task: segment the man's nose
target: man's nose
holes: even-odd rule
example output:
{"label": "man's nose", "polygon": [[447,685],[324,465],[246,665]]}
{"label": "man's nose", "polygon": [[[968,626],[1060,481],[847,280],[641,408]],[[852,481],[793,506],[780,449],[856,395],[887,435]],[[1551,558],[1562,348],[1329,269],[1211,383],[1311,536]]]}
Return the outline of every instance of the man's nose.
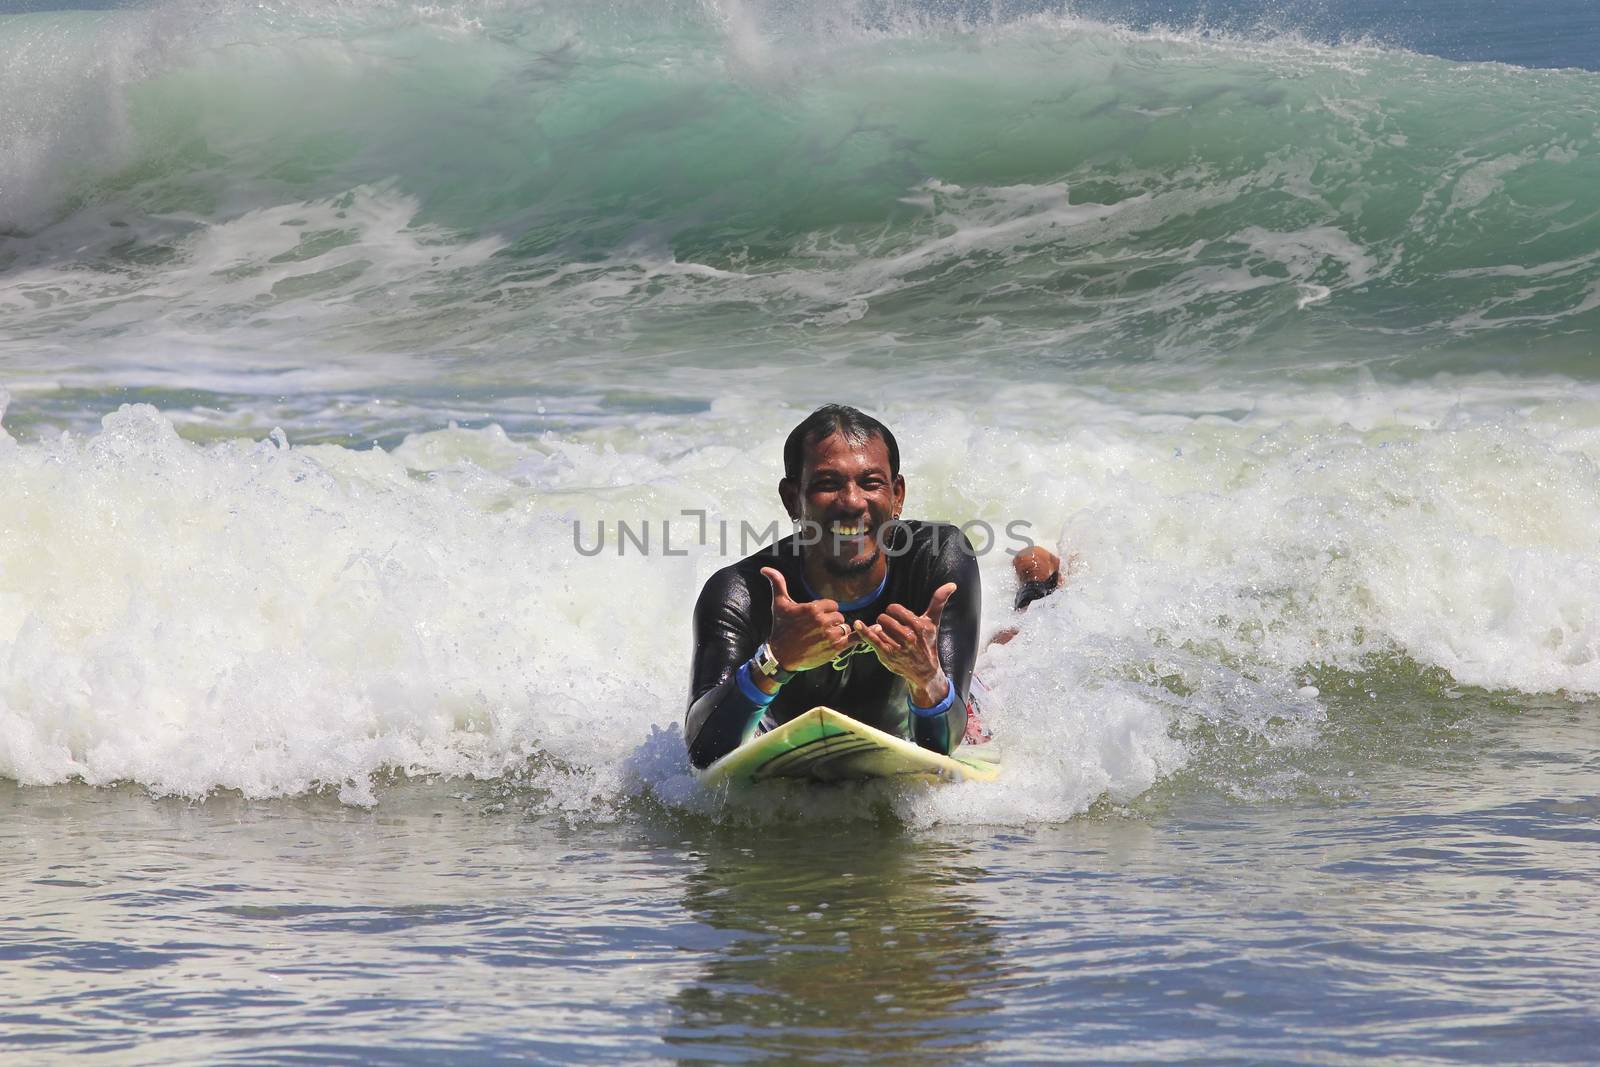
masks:
{"label": "man's nose", "polygon": [[846,484],[839,493],[838,499],[841,506],[846,509],[853,511],[865,511],[865,497],[859,485],[852,482]]}

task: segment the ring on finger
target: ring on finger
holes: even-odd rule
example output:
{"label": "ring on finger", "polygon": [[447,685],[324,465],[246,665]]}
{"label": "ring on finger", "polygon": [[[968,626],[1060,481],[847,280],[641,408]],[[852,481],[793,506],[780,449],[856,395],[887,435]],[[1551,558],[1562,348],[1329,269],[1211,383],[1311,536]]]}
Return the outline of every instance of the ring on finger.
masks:
{"label": "ring on finger", "polygon": [[849,623],[845,622],[839,623],[843,631],[843,638],[847,640],[850,636],[852,631]]}

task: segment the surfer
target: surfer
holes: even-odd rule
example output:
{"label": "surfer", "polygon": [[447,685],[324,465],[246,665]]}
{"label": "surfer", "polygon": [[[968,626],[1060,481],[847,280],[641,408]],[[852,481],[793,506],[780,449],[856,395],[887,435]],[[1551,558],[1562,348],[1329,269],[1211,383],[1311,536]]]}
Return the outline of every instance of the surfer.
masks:
{"label": "surfer", "polygon": [[[1014,600],[1014,612],[1024,613],[1029,605],[1053,593],[1065,583],[1060,556],[1041,545],[1030,545],[1013,556],[1013,566],[1019,585]],[[1006,644],[1020,632],[1015,624],[999,630],[991,640],[990,644]],[[1067,570],[1069,574],[1078,555],[1074,554],[1069,557]]]}
{"label": "surfer", "polygon": [[[1031,604],[1050,595],[1065,584],[1061,558],[1056,553],[1040,545],[1032,545],[1013,556],[1013,567],[1019,583],[1014,600],[1014,611],[1019,614],[1026,611]],[[985,722],[986,715],[994,710],[999,703],[981,670],[975,670],[971,677],[968,694],[968,716],[963,744],[974,745],[988,743],[993,737]],[[1009,643],[1020,631],[1015,624],[1000,629],[989,641],[989,645]],[[1067,561],[1066,573],[1071,573],[1077,554],[1071,554]]]}
{"label": "surfer", "polygon": [[695,645],[686,736],[691,761],[704,768],[748,738],[821,704],[942,754],[949,754],[965,735],[968,685],[977,650],[981,591],[975,552],[963,533],[952,525],[899,518],[907,495],[895,437],[881,422],[851,407],[827,404],[796,425],[784,445],[784,476],[777,489],[797,532],[717,572],[705,583],[694,612]]}

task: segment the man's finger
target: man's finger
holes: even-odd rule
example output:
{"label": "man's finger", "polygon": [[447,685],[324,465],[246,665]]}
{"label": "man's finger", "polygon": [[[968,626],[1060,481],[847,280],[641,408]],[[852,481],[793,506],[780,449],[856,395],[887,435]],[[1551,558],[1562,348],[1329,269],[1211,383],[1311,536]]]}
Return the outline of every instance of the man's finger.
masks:
{"label": "man's finger", "polygon": [[900,651],[900,645],[891,638],[877,625],[869,626],[858,621],[856,625],[856,633],[865,639],[877,650],[882,652],[891,653]]}
{"label": "man's finger", "polygon": [[923,617],[901,604],[891,604],[885,610],[884,614],[902,624],[913,629],[917,628],[921,623]]}
{"label": "man's finger", "polygon": [[774,606],[781,602],[792,602],[787,589],[786,580],[781,572],[771,567],[764,567],[759,571],[769,582],[772,588]]}
{"label": "man's finger", "polygon": [[958,588],[957,583],[949,582],[941,586],[934,592],[925,615],[936,627],[938,626],[944,609],[948,601]]}
{"label": "man's finger", "polygon": [[877,628],[899,644],[911,644],[917,639],[914,628],[905,624],[888,614],[881,614],[878,619]]}
{"label": "man's finger", "polygon": [[879,626],[873,626],[868,628],[872,635],[876,645],[880,650],[889,653],[897,653],[903,651],[903,646],[889,635]]}

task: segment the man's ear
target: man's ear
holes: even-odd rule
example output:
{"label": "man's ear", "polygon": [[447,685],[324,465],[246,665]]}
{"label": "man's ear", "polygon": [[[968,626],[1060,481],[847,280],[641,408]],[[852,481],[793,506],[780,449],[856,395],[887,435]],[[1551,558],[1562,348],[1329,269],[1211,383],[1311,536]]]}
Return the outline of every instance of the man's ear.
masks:
{"label": "man's ear", "polygon": [[906,496],[906,484],[903,475],[897,474],[894,477],[893,487],[895,503],[894,511],[895,517],[899,517],[903,509]]}
{"label": "man's ear", "polygon": [[800,489],[797,483],[786,477],[779,481],[778,489],[780,498],[790,519],[798,520],[801,514],[800,499]]}

